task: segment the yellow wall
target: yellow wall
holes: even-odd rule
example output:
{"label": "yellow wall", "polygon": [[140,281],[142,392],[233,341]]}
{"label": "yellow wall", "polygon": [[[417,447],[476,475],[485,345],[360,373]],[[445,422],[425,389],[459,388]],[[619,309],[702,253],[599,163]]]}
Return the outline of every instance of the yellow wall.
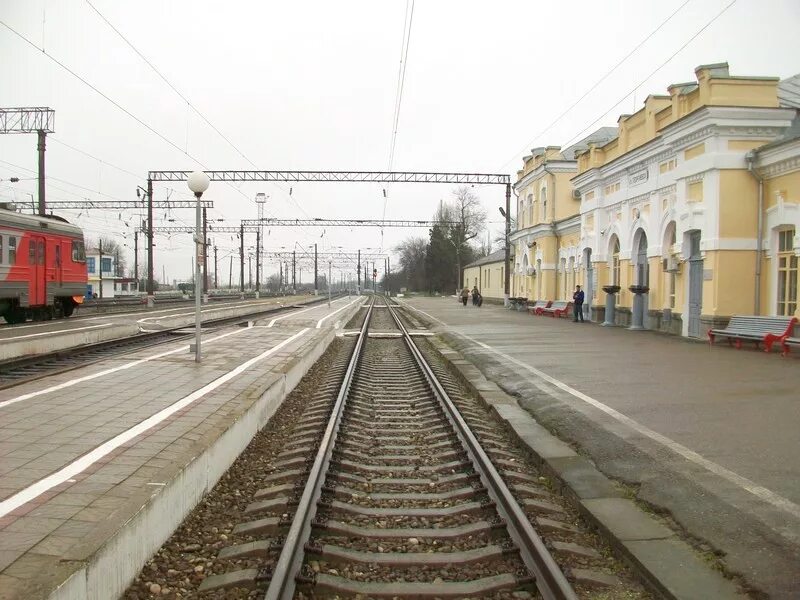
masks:
{"label": "yellow wall", "polygon": [[766,209],[776,205],[778,201],[777,196],[779,192],[786,202],[800,203],[800,171],[793,172],[765,180],[764,185],[764,205]]}
{"label": "yellow wall", "polygon": [[504,299],[504,263],[501,261],[470,267],[464,268],[463,287],[467,287],[471,290],[476,285],[483,296],[487,298]]}
{"label": "yellow wall", "polygon": [[[593,146],[578,156],[578,173],[601,166],[657,137],[660,130],[694,111],[706,106],[779,107],[777,95],[779,79],[764,77],[730,77],[727,63],[713,65],[702,65],[695,70],[696,84],[676,84],[668,88],[670,96],[648,96],[643,108],[633,114],[620,117],[618,124],[620,137],[602,146]],[[685,159],[689,160],[705,152],[701,145],[686,151]]]}
{"label": "yellow wall", "polygon": [[757,225],[757,184],[754,178],[745,170],[727,170],[719,172],[719,233],[721,238],[755,238]]}

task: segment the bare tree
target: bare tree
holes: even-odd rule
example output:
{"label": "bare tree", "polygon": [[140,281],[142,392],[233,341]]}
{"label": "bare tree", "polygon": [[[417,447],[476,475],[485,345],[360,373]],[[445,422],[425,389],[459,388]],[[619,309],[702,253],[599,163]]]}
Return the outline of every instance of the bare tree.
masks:
{"label": "bare tree", "polygon": [[450,230],[450,238],[456,249],[456,263],[457,282],[461,278],[462,260],[466,254],[472,254],[471,250],[467,245],[469,241],[475,238],[486,228],[486,214],[477,195],[472,192],[470,187],[462,186],[453,191],[454,198],[451,213],[457,225]]}

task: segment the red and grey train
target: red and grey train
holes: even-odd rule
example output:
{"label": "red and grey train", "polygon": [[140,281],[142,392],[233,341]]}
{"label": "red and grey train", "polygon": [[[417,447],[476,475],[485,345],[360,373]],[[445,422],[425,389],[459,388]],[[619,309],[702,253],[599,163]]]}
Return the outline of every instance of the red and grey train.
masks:
{"label": "red and grey train", "polygon": [[0,315],[9,323],[20,323],[27,319],[44,320],[56,317],[69,317],[77,305],[83,301],[87,287],[87,270],[83,232],[80,228],[59,217],[53,216],[44,217],[25,215],[0,207]]}

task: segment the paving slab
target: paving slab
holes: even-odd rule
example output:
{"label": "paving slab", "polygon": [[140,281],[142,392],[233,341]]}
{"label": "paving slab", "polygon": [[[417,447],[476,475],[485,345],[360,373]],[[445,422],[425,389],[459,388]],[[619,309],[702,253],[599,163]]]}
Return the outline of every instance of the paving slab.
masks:
{"label": "paving slab", "polygon": [[[352,299],[344,299],[327,308],[326,304],[303,310],[303,323],[292,323],[291,313],[280,327],[235,327],[204,333],[202,363],[196,363],[186,344],[175,343],[144,350],[0,391],[0,440],[0,458],[0,464],[8,465],[0,475],[0,576],[11,583],[0,587],[0,598],[97,600],[118,597],[143,565],[235,459],[336,335],[335,322],[350,318],[358,308]],[[47,436],[37,436],[43,424],[47,426]],[[25,440],[23,447],[13,440]]]}
{"label": "paving slab", "polygon": [[[670,385],[672,378],[650,369],[652,398],[639,394],[636,379],[624,376],[644,344],[653,345],[655,353],[666,351],[658,346],[676,341],[659,335],[640,334],[633,337],[642,341],[634,353],[605,339],[602,327],[578,326],[598,336],[599,366],[585,360],[580,364],[587,372],[578,381],[558,371],[558,378],[539,365],[553,365],[550,348],[543,347],[540,336],[556,344],[556,352],[575,347],[574,328],[566,323],[544,321],[542,327],[563,330],[563,340],[550,330],[538,336],[537,321],[496,307],[493,312],[452,310],[440,300],[415,299],[410,302],[441,336],[434,344],[445,345],[458,373],[471,377],[471,370],[461,363],[465,359],[482,369],[480,375],[466,383],[475,390],[484,376],[495,381],[504,391],[493,395],[490,404],[530,449],[542,468],[582,511],[585,519],[601,531],[622,557],[639,568],[657,594],[672,598],[743,598],[750,589],[761,595],[766,588],[773,598],[796,598],[800,553],[792,541],[798,532],[790,500],[764,505],[765,487],[742,488],[740,480],[682,444],[671,445],[665,435],[641,425],[619,409],[609,407],[616,397],[636,397],[636,407],[649,415],[663,412],[663,421],[669,428],[675,410]],[[617,376],[611,395],[598,402],[591,394],[608,390],[587,385],[593,373],[600,370],[599,380]],[[628,498],[636,495],[648,505],[673,514],[663,518],[644,510]],[[509,403],[523,407],[529,415],[529,424],[507,409]],[[710,595],[690,591],[692,584],[676,585],[670,577],[682,577]],[[718,419],[731,418],[720,402]],[[683,572],[670,575],[664,565],[679,567]],[[732,582],[718,570],[720,565],[734,576]],[[546,530],[553,526],[540,517],[536,522]],[[694,402],[717,401],[701,394]],[[698,349],[698,345],[681,342],[681,347]],[[553,436],[551,431],[563,437],[569,445]],[[735,445],[741,438],[726,440]],[[678,378],[678,388],[686,381]],[[764,464],[768,471],[776,465]]]}

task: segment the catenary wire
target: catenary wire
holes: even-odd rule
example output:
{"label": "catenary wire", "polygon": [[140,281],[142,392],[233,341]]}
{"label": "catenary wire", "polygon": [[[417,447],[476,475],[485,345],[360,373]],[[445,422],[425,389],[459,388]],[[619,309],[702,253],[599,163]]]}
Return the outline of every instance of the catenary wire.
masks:
{"label": "catenary wire", "polygon": [[665,60],[629,91],[627,92],[608,109],[606,111],[584,128],[565,145],[569,146],[581,138],[585,132],[593,127],[600,121],[608,115],[611,111],[648,81],[654,75],[670,62],[709,27],[735,4],[737,0],[732,0],[726,6],[707,22]]}
{"label": "catenary wire", "polygon": [[676,16],[692,0],[686,0],[674,10],[674,11],[634,47],[608,71],[591,86],[576,100],[570,105],[543,129],[533,136],[532,141],[527,144],[500,167],[500,171],[514,161],[521,152],[527,152],[530,147],[543,135],[549,131],[610,76]]}

